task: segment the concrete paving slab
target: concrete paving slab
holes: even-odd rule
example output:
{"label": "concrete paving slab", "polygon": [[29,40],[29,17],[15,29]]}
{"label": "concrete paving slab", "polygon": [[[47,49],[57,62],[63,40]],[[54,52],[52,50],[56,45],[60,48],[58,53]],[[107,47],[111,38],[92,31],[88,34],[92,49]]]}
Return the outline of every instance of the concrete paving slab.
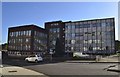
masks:
{"label": "concrete paving slab", "polygon": [[0,69],[0,73],[3,75],[41,75],[41,76],[45,74],[41,73],[31,70],[21,67],[15,66],[11,66],[9,67],[1,67]]}

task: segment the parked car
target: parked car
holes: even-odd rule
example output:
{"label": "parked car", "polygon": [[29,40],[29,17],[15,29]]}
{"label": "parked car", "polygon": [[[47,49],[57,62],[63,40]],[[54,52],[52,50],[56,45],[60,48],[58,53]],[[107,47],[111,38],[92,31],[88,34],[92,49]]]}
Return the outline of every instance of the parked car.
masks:
{"label": "parked car", "polygon": [[96,58],[96,56],[85,54],[84,54],[80,52],[74,52],[73,54],[73,58],[76,59],[84,59],[91,60],[95,60]]}
{"label": "parked car", "polygon": [[32,56],[27,56],[29,57],[25,58],[25,61],[30,62],[36,62],[36,63],[44,60],[43,59],[41,56],[37,55],[30,55]]}
{"label": "parked car", "polygon": [[73,57],[89,57],[89,55],[81,53],[82,52],[74,52],[73,55]]}

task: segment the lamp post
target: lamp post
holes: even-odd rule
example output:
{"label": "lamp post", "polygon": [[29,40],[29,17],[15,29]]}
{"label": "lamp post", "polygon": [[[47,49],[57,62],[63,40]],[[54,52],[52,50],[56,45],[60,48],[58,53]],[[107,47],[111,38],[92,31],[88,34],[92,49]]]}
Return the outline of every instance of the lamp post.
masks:
{"label": "lamp post", "polygon": [[53,57],[52,59],[53,51],[51,48],[49,53],[50,55],[50,61],[52,61]]}

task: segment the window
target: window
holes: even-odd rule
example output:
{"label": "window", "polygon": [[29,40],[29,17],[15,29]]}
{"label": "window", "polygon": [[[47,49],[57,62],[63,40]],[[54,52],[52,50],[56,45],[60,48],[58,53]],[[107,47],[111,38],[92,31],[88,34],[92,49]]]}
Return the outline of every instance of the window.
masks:
{"label": "window", "polygon": [[15,43],[15,39],[13,39],[13,43]]}
{"label": "window", "polygon": [[90,40],[87,42],[91,44],[92,42],[92,40]]}
{"label": "window", "polygon": [[92,32],[92,36],[95,36],[95,32]]}
{"label": "window", "polygon": [[72,37],[75,37],[75,33],[72,33]]}
{"label": "window", "polygon": [[89,49],[86,47],[84,47],[84,51],[87,51]]}
{"label": "window", "polygon": [[72,29],[74,30],[75,29],[75,25],[72,25]]}
{"label": "window", "polygon": [[9,40],[9,43],[11,43],[11,40]]}
{"label": "window", "polygon": [[88,43],[88,41],[86,40],[84,40],[84,43]]}
{"label": "window", "polygon": [[34,31],[34,35],[36,36],[36,31]]}
{"label": "window", "polygon": [[71,40],[71,44],[75,44],[75,40]]}
{"label": "window", "polygon": [[93,47],[93,50],[97,50],[97,47]]}
{"label": "window", "polygon": [[16,32],[16,38],[18,36],[18,32]]}
{"label": "window", "polygon": [[25,50],[29,49],[28,48],[28,46],[26,44]]}
{"label": "window", "polygon": [[28,47],[28,50],[30,50],[30,44]]}
{"label": "window", "polygon": [[97,34],[98,36],[102,34],[102,32],[97,32]]}
{"label": "window", "polygon": [[61,29],[57,28],[57,32],[61,31],[59,30]]}
{"label": "window", "polygon": [[26,35],[26,31],[24,31],[24,35]]}
{"label": "window", "polygon": [[29,40],[30,39],[26,38],[26,42],[29,42]]}
{"label": "window", "polygon": [[69,24],[68,29],[71,29],[71,25],[70,26]]}
{"label": "window", "polygon": [[90,26],[90,24],[82,24],[78,26],[76,27],[78,28],[89,28]]}
{"label": "window", "polygon": [[65,25],[65,29],[69,28],[67,27],[69,26]]}
{"label": "window", "polygon": [[104,26],[106,26],[106,24],[107,23],[103,22],[101,24],[102,28]]}
{"label": "window", "polygon": [[18,42],[22,41],[20,40],[22,39],[18,39]]}
{"label": "window", "polygon": [[91,52],[93,49],[93,48],[90,44],[89,49]]}
{"label": "window", "polygon": [[18,36],[22,35],[21,34],[20,30],[18,33]]}
{"label": "window", "polygon": [[83,34],[81,33],[76,33],[75,35],[76,37],[83,36]]}
{"label": "window", "polygon": [[13,36],[13,32],[10,32],[10,36],[12,37]]}
{"label": "window", "polygon": [[56,33],[60,32],[60,29],[58,28],[53,28],[48,30],[50,31],[48,32],[52,33]]}
{"label": "window", "polygon": [[29,31],[26,31],[26,35],[28,36],[29,35]]}
{"label": "window", "polygon": [[52,41],[53,45],[57,44],[56,43],[56,41]]}
{"label": "window", "polygon": [[13,36],[16,36],[16,34],[17,33],[13,32]]}
{"label": "window", "polygon": [[[58,33],[57,37],[59,38],[60,36]],[[64,37],[64,36],[63,35],[63,37]]]}
{"label": "window", "polygon": [[24,31],[21,31],[21,35],[25,34],[24,33]]}
{"label": "window", "polygon": [[60,24],[57,23],[53,23],[55,24],[51,24],[51,26],[56,26]]}
{"label": "window", "polygon": [[31,36],[31,30],[29,30],[29,36]]}

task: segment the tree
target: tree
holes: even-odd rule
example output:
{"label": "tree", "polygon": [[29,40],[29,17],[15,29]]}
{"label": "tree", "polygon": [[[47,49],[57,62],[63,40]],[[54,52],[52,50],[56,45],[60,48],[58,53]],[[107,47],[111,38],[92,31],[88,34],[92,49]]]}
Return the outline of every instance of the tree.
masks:
{"label": "tree", "polygon": [[58,37],[56,40],[55,51],[55,52],[54,56],[57,57],[63,57],[64,56],[64,52],[61,41]]}
{"label": "tree", "polygon": [[93,48],[90,44],[89,49],[91,52],[93,49]]}
{"label": "tree", "polygon": [[2,50],[7,50],[8,45],[9,44],[6,43],[2,44]]}
{"label": "tree", "polygon": [[106,50],[109,50],[109,46],[106,46]]}
{"label": "tree", "polygon": [[116,51],[120,50],[120,41],[118,40],[116,40],[115,43],[115,47]]}

